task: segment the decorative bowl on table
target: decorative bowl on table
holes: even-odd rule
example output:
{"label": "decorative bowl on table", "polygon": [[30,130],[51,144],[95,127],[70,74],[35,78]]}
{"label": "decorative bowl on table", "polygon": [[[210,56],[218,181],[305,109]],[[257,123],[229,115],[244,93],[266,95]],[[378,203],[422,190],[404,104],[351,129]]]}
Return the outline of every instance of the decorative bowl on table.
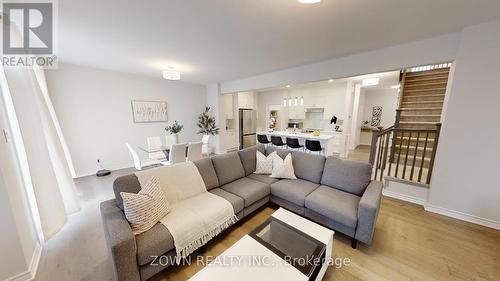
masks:
{"label": "decorative bowl on table", "polygon": [[320,135],[320,131],[316,130],[314,131],[313,131],[312,135],[317,137],[318,136]]}

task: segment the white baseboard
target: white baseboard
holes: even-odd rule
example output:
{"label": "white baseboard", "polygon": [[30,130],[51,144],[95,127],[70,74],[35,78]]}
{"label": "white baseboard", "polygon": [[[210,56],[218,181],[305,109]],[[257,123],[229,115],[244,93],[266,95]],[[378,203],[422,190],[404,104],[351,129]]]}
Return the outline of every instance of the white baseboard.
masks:
{"label": "white baseboard", "polygon": [[444,208],[429,204],[425,204],[423,208],[427,211],[439,214],[457,219],[465,221],[484,226],[495,229],[500,230],[500,222],[488,219],[465,213]]}
{"label": "white baseboard", "polygon": [[421,198],[416,197],[408,195],[395,192],[387,190],[384,188],[382,193],[384,194],[382,195],[389,197],[404,201],[405,201],[423,206],[425,206],[426,201]]}
{"label": "white baseboard", "polygon": [[37,271],[42,251],[42,247],[38,242],[33,253],[32,258],[29,265],[27,270],[9,278],[8,278],[3,281],[29,281],[33,280],[36,276]]}

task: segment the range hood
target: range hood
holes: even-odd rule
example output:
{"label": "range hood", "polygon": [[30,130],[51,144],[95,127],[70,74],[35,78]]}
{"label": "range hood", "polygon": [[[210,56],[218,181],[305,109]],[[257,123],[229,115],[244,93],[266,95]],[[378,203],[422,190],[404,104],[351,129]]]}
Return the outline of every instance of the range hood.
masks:
{"label": "range hood", "polygon": [[324,112],[324,108],[320,108],[316,107],[314,108],[306,108],[306,113],[322,113]]}

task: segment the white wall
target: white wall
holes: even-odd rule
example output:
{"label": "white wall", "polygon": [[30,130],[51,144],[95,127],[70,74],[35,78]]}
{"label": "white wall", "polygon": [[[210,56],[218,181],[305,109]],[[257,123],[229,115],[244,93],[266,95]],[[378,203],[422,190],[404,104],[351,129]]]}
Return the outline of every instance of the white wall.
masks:
{"label": "white wall", "polygon": [[[137,146],[146,144],[146,138],[150,136],[165,136],[164,126],[176,120],[184,125],[184,130],[180,133],[179,141],[184,142],[201,140],[201,135],[196,134],[197,130],[196,124],[198,115],[203,111],[207,101],[206,90],[204,86],[180,82],[167,81],[161,78],[153,78],[149,77],[60,63],[57,70],[47,71],[46,75],[49,91],[73,160],[77,177],[92,174],[97,170],[96,160],[100,159],[102,164],[109,169],[117,169],[132,166],[132,158],[125,145],[126,141]],[[132,117],[131,100],[149,100],[167,101],[169,123],[134,123]]]}
{"label": "white wall", "polygon": [[[363,89],[363,94],[365,97],[365,101],[363,111],[363,116],[361,121],[367,121],[371,122],[372,114],[372,110],[373,106],[382,106],[383,108],[381,122],[380,126],[386,128],[394,125],[396,113],[396,110],[398,106],[398,89],[378,89],[372,90],[368,87]],[[361,132],[360,140],[360,144],[369,145],[371,144],[371,132]]]}
{"label": "white wall", "polygon": [[[322,128],[326,130],[333,130],[336,125],[330,125],[329,121],[332,116],[329,115],[333,113],[340,119],[346,120],[345,106],[347,81],[340,81],[321,85],[306,85],[295,88],[287,89],[283,89],[261,92],[257,92],[258,100],[258,106],[259,120],[258,127],[262,129],[267,128],[266,125],[268,114],[267,110],[269,105],[283,105],[283,99],[286,97],[304,97],[304,108],[307,108],[311,99],[323,101],[326,104],[317,105],[317,107],[321,106],[326,108],[322,118],[318,119],[315,115],[310,115],[306,113],[307,120],[302,120],[304,128]],[[283,107],[280,111],[280,121],[281,129],[285,129],[288,122],[288,107]],[[328,106],[328,112],[326,109]]]}
{"label": "white wall", "polygon": [[499,163],[500,155],[500,136],[498,110],[500,103],[498,80],[500,76],[500,20],[489,23],[467,28],[463,31],[456,60],[453,81],[438,147],[428,203],[426,209],[487,225],[500,229],[500,167]]}
{"label": "white wall", "polygon": [[440,62],[449,61],[454,59],[460,38],[460,33],[450,33],[450,34],[391,47],[358,54],[313,64],[296,67],[237,80],[229,81],[220,84],[222,93],[226,93],[261,89],[279,86],[284,86],[288,84],[296,84],[313,81],[327,80],[333,78],[343,78],[366,74],[375,73],[383,71],[398,70],[408,66],[412,66]]}

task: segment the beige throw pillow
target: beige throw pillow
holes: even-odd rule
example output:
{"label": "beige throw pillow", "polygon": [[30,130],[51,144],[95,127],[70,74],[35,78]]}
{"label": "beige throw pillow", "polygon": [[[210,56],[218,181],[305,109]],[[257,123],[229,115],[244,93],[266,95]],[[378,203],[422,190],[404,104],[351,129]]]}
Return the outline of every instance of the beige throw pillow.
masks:
{"label": "beige throw pillow", "polygon": [[277,155],[273,159],[273,167],[272,174],[269,176],[273,178],[288,179],[296,179],[296,177],[294,173],[294,170],[292,160],[292,154],[290,153],[284,158],[286,159],[283,159]]}
{"label": "beige throw pillow", "polygon": [[257,174],[271,174],[273,169],[273,158],[277,155],[276,151],[272,152],[271,154],[266,157],[264,154],[259,151],[256,151],[256,169],[254,173]]}
{"label": "beige throw pillow", "polygon": [[170,212],[170,207],[161,188],[157,177],[152,177],[142,189],[137,194],[133,193],[122,192],[120,193],[122,197],[125,215],[131,226],[133,234],[137,235],[150,229],[161,219]]}

